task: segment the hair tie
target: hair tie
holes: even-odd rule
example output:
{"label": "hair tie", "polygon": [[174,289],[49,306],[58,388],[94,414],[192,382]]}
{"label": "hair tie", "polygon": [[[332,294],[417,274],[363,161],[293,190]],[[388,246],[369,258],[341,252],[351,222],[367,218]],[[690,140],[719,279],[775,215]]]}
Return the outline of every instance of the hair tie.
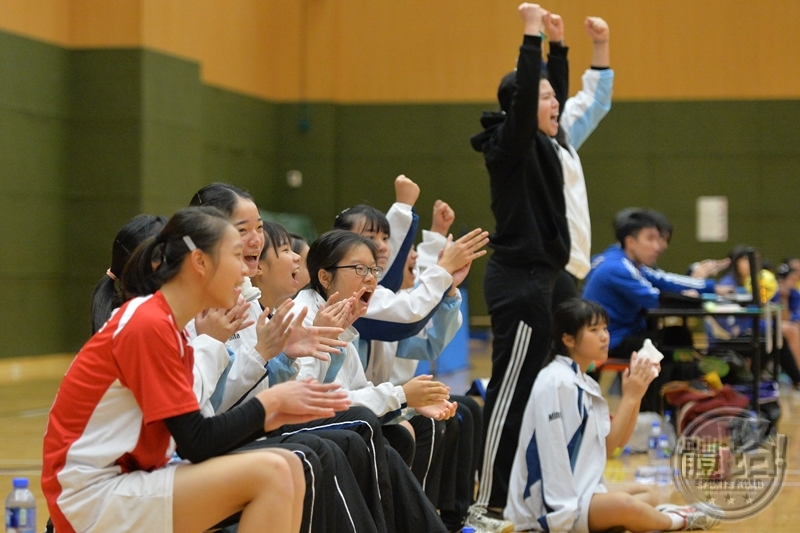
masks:
{"label": "hair tie", "polygon": [[114,274],[113,273],[110,268],[106,270],[106,275],[114,281],[117,281],[117,276]]}

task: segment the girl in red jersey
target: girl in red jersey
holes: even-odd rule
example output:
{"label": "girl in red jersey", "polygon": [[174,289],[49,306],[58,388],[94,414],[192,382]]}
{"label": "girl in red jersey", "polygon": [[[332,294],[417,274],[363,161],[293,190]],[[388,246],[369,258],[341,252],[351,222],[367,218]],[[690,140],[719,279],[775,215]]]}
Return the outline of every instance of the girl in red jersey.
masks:
{"label": "girl in red jersey", "polygon": [[[63,380],[52,409],[44,441],[42,485],[57,532],[201,531],[241,510],[240,532],[260,531],[269,522],[271,531],[299,531],[305,486],[300,461],[288,451],[277,449],[223,456],[256,432],[326,416],[347,407],[346,394],[312,381],[289,382],[266,390],[223,415],[203,419],[192,388],[193,353],[182,331],[187,322],[205,308],[232,308],[247,269],[243,261],[242,239],[223,214],[212,208],[188,208],[177,213],[156,237],[141,244],[123,273],[123,290],[137,296],[122,306],[79,353]],[[166,465],[176,444],[179,455],[195,464]]]}

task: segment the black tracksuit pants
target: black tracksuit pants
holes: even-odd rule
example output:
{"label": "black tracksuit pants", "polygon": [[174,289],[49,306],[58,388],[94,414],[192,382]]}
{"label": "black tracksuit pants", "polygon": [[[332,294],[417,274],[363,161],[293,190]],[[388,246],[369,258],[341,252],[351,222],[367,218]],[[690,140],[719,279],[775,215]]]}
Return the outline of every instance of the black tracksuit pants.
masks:
{"label": "black tracksuit pants", "polygon": [[560,269],[544,266],[521,269],[502,265],[492,257],[488,262],[484,280],[484,293],[490,316],[493,336],[492,359],[492,374],[487,389],[483,415],[484,425],[484,450],[479,492],[476,504],[485,507],[505,507],[510,475],[524,411],[531,389],[550,347],[553,291]]}

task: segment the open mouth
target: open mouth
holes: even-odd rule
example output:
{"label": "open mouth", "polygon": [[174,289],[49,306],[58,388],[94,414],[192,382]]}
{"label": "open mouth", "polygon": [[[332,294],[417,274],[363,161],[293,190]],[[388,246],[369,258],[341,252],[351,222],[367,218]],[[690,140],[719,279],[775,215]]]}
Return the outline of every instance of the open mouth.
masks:
{"label": "open mouth", "polygon": [[297,282],[297,277],[299,274],[299,269],[297,269],[293,271],[291,275],[293,280],[293,281]]}
{"label": "open mouth", "polygon": [[245,263],[251,271],[257,268],[258,264],[258,256],[254,255],[245,255],[244,258]]}
{"label": "open mouth", "polygon": [[373,294],[373,290],[365,290],[363,294],[362,294],[360,298],[363,303],[368,304]]}

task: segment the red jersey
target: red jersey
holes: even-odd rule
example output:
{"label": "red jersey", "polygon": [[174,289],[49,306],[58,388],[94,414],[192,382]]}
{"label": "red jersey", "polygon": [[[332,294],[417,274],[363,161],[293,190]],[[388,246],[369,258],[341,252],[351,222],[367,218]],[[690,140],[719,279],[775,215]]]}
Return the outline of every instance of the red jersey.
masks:
{"label": "red jersey", "polygon": [[104,495],[92,493],[92,486],[111,477],[136,470],[152,471],[165,465],[174,452],[174,445],[164,419],[200,410],[193,389],[193,352],[182,332],[178,328],[168,303],[159,291],[151,296],[136,298],[123,305],[99,331],[81,349],[64,377],[51,410],[44,440],[42,487],[57,531],[72,531],[64,515],[86,510],[86,503]]}

